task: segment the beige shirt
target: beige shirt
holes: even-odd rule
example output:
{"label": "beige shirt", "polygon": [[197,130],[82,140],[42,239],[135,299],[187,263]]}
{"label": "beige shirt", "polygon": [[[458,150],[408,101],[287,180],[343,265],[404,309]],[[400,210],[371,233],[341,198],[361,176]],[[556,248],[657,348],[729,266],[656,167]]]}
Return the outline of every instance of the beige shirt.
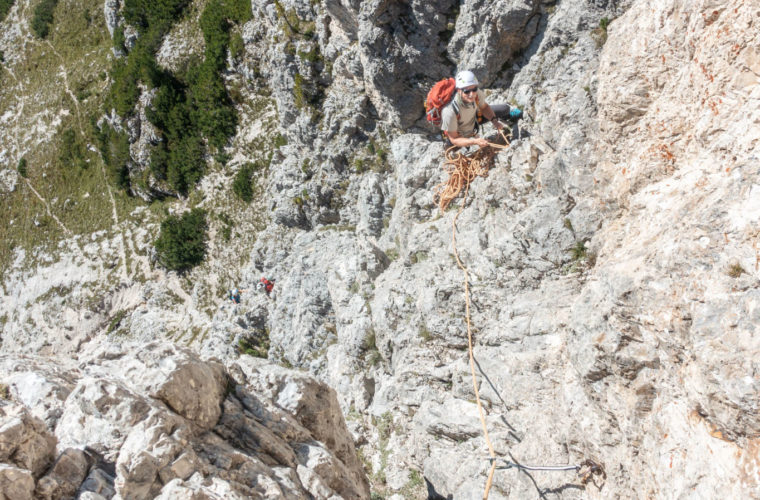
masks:
{"label": "beige shirt", "polygon": [[[475,134],[477,113],[476,103],[482,109],[486,105],[485,96],[482,90],[478,88],[477,95],[477,100],[470,104],[464,103],[461,98],[458,91],[454,98],[450,103],[443,108],[441,116],[442,118],[441,129],[445,132],[456,132],[463,137],[470,137]],[[459,117],[458,119],[453,105],[455,101],[459,109]]]}

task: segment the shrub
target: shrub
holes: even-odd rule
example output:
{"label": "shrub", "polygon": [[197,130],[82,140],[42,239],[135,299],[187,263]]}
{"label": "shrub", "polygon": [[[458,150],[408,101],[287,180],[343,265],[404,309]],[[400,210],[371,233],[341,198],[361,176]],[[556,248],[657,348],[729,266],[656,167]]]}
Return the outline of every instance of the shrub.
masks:
{"label": "shrub", "polygon": [[158,30],[162,35],[168,30],[173,21],[177,20],[186,6],[190,3],[189,0],[125,0],[123,11],[124,17],[127,23],[136,27],[141,34],[150,29]]}
{"label": "shrub", "polygon": [[23,177],[26,178],[28,174],[27,169],[27,161],[25,158],[21,158],[18,163],[17,168],[18,173]]}
{"label": "shrub", "polygon": [[4,21],[7,15],[14,4],[16,0],[0,0],[0,22]]}
{"label": "shrub", "polygon": [[597,48],[600,48],[606,43],[608,35],[607,30],[610,20],[609,18],[605,17],[600,19],[598,28],[597,28],[592,31],[592,35],[595,40]]}
{"label": "shrub", "polygon": [[31,27],[34,33],[40,38],[45,39],[49,33],[50,26],[53,22],[54,16],[53,14],[58,0],[42,0],[34,9],[33,17],[31,23]]}
{"label": "shrub", "polygon": [[65,167],[72,165],[82,169],[87,168],[86,155],[86,148],[83,142],[73,129],[69,128],[63,132],[58,157],[59,162]]}
{"label": "shrub", "polygon": [[237,125],[237,115],[225,87],[219,71],[214,65],[207,60],[199,66],[189,71],[188,80],[189,80],[188,99],[192,107],[192,118],[198,129],[208,138],[210,145],[220,149],[234,133]]}
{"label": "shrub", "polygon": [[253,174],[255,170],[255,166],[251,163],[247,163],[238,171],[232,185],[234,194],[240,199],[245,202],[248,203],[252,201],[254,192],[253,179]]}
{"label": "shrub", "polygon": [[105,125],[101,128],[94,126],[96,137],[98,141],[100,151],[112,182],[119,187],[126,190],[130,186],[128,165],[131,158],[129,150],[129,142],[127,134],[123,132],[118,132],[109,126]]}
{"label": "shrub", "polygon": [[265,331],[262,335],[251,336],[240,338],[238,342],[238,352],[241,354],[245,354],[261,358],[267,358],[270,345],[270,340]]}
{"label": "shrub", "polygon": [[154,245],[157,252],[159,263],[170,270],[184,271],[199,264],[204,260],[206,251],[207,230],[206,215],[205,211],[196,208],[184,214],[180,217],[170,216],[162,222],[159,236]]}
{"label": "shrub", "polygon": [[151,151],[150,162],[150,169],[157,180],[165,180],[167,176],[167,167],[169,159],[169,155],[165,143],[161,142]]}
{"label": "shrub", "polygon": [[732,277],[733,278],[739,278],[741,275],[746,273],[746,271],[738,262],[730,265],[727,272],[728,276]]}
{"label": "shrub", "polygon": [[584,241],[577,241],[575,245],[570,250],[572,258],[574,261],[584,260],[587,258],[588,254]]}
{"label": "shrub", "polygon": [[[203,176],[208,151],[206,145],[221,150],[235,132],[238,120],[235,109],[224,84],[221,74],[225,67],[232,22],[245,22],[252,18],[250,0],[210,0],[201,14],[200,23],[206,44],[204,61],[191,61],[186,71],[176,76],[158,67],[154,56],[164,35],[190,2],[186,0],[125,0],[123,12],[125,21],[138,29],[140,37],[128,57],[115,61],[112,72],[114,82],[111,88],[110,103],[122,117],[132,113],[140,93],[140,82],[158,89],[146,114],[148,118],[159,130],[164,141],[151,152],[150,170],[157,179],[167,181],[173,189],[183,195]],[[117,30],[114,34],[114,45],[120,47],[123,43],[123,32]],[[242,50],[242,39],[239,35],[234,41],[240,45],[236,50]]]}
{"label": "shrub", "polygon": [[170,146],[167,168],[167,180],[174,190],[186,196],[190,187],[194,185],[203,175],[205,168],[205,164],[203,146],[201,138],[190,131],[186,136],[177,141],[174,141]]}

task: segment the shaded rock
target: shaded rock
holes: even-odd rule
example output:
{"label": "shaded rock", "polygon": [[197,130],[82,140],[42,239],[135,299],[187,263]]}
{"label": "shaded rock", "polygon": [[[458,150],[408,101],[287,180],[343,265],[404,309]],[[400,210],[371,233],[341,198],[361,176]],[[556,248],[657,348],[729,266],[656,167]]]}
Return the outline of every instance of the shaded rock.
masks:
{"label": "shaded rock", "polygon": [[92,367],[91,372],[122,376],[133,386],[166,404],[172,410],[203,428],[207,429],[215,425],[221,413],[220,405],[227,389],[223,366],[214,362],[202,362],[188,349],[166,344],[153,343],[148,345],[126,360],[121,359],[124,354],[114,360],[110,360],[109,347],[96,351],[87,363],[103,363]]}
{"label": "shaded rock", "polygon": [[40,476],[53,460],[55,455],[56,439],[47,429],[44,423],[39,419],[31,415],[26,408],[12,404],[0,405],[0,462],[11,464],[20,468],[29,470],[35,476]]}
{"label": "shaded rock", "polygon": [[0,492],[2,492],[3,500],[27,500],[34,497],[35,481],[30,471],[11,466],[4,464],[0,464]]}
{"label": "shaded rock", "polygon": [[245,377],[245,384],[250,386],[259,393],[267,395],[272,398],[277,406],[288,413],[304,427],[310,431],[315,440],[319,441],[345,466],[345,473],[338,476],[332,473],[328,483],[337,493],[345,497],[365,497],[369,495],[369,488],[352,441],[346,429],[344,419],[334,391],[309,377],[290,376],[282,368],[271,365],[257,365],[242,359],[235,364],[240,370],[239,375]]}
{"label": "shaded rock", "polygon": [[91,462],[86,453],[79,449],[69,448],[64,451],[56,460],[51,469],[47,474],[38,481],[36,492],[37,496],[46,499],[53,499],[73,497],[86,477],[88,473]]}

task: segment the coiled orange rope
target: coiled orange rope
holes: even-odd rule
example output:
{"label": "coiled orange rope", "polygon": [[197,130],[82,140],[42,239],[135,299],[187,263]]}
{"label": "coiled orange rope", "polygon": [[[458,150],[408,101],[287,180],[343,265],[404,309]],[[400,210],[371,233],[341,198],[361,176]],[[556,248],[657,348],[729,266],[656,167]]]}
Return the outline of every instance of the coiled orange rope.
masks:
{"label": "coiled orange rope", "polygon": [[438,199],[439,208],[443,213],[452,201],[478,176],[486,177],[490,168],[493,164],[493,159],[498,150],[508,148],[510,142],[500,129],[501,136],[504,140],[505,144],[492,143],[469,154],[463,154],[454,146],[446,150],[444,168],[449,174],[448,180],[436,186],[433,197]]}

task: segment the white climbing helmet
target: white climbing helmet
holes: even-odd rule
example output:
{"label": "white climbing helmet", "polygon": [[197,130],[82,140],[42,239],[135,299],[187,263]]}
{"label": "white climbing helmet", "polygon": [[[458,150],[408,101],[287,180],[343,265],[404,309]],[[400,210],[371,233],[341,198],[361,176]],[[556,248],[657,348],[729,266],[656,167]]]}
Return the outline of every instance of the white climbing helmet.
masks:
{"label": "white climbing helmet", "polygon": [[460,89],[478,85],[478,81],[474,74],[470,71],[465,70],[457,73],[455,80],[457,89]]}

